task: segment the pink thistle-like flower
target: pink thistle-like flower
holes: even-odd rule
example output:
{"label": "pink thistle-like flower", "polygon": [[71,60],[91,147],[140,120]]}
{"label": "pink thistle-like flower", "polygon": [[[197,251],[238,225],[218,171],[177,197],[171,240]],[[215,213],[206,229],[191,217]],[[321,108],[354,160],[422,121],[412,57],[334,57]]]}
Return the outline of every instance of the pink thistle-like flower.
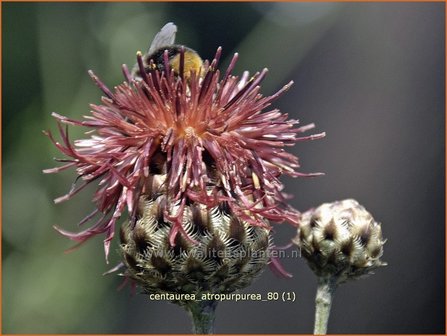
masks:
{"label": "pink thistle-like flower", "polygon": [[[107,257],[117,221],[126,209],[132,222],[137,221],[139,200],[147,194],[154,184],[162,184],[166,202],[163,206],[163,221],[170,224],[169,243],[174,246],[179,234],[193,242],[182,223],[185,209],[192,202],[211,209],[224,201],[235,216],[253,226],[270,227],[270,221],[297,223],[300,213],[288,205],[283,190],[284,186],[279,179],[282,173],[294,177],[319,175],[299,173],[295,170],[299,167],[297,156],[285,151],[285,147],[294,145],[298,141],[322,138],[324,133],[299,138],[298,134],[313,128],[313,124],[296,128],[298,121],[291,120],[277,109],[270,109],[272,102],[291,87],[292,81],[273,95],[264,97],[260,92],[260,84],[267,73],[266,69],[250,78],[247,72],[240,78],[231,74],[239,55],[235,54],[223,77],[217,68],[221,52],[219,47],[211,64],[206,63],[201,77],[195,73],[183,77],[183,71],[177,76],[170,68],[166,55],[164,71],[156,70],[146,73],[141,55],[137,55],[141,79],[133,79],[125,65],[123,69],[126,81],[110,91],[90,70],[89,74],[105,95],[101,105],[91,105],[92,112],[81,121],[71,119],[55,113],[62,142],[57,142],[50,132],[46,133],[58,149],[70,159],[58,160],[66,163],[61,167],[45,170],[46,173],[53,173],[74,167],[82,184],[73,187],[68,194],[54,200],[58,203],[69,199],[95,180],[99,185],[92,199],[97,208],[78,223],[95,222],[89,228],[78,233],[72,233],[56,227],[59,232],[71,239],[80,243],[98,234],[105,234],[105,251]],[[90,127],[90,138],[70,142],[67,125]],[[154,182],[154,174],[163,174],[166,180]],[[184,56],[182,52],[179,69],[183,69]]]}

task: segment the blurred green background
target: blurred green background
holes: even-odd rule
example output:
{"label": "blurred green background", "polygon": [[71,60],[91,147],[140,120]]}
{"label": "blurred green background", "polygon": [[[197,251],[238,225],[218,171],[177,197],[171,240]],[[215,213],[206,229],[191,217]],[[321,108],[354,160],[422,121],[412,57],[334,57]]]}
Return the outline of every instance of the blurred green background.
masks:
{"label": "blurred green background", "polygon": [[[292,79],[296,85],[275,105],[304,123],[316,122],[318,132],[327,131],[326,139],[310,143],[301,143],[292,150],[302,158],[302,171],[325,171],[327,176],[316,179],[286,179],[287,191],[294,194],[293,205],[302,211],[326,201],[354,197],[366,206],[383,225],[384,236],[388,238],[383,258],[390,264],[369,279],[342,286],[337,294],[329,327],[331,333],[444,333],[444,123],[444,3],[433,3],[80,3],[2,3],[3,64],[2,151],[3,157],[2,308],[3,333],[188,333],[191,329],[187,315],[178,307],[165,302],[151,302],[142,295],[132,296],[128,289],[117,290],[122,280],[115,275],[100,275],[118,262],[116,241],[112,249],[110,266],[105,264],[101,237],[94,238],[72,254],[62,253],[73,244],[51,229],[54,224],[76,231],[76,223],[91,209],[89,189],[70,201],[56,206],[52,200],[68,191],[75,177],[72,171],[46,176],[41,170],[55,165],[51,158],[59,155],[41,130],[56,130],[51,111],[75,118],[89,113],[88,103],[99,103],[100,93],[86,73],[92,68],[110,88],[122,81],[120,64],[134,65],[136,50],[146,50],[156,32],[168,21],[174,21],[179,28],[176,41],[196,49],[204,58],[211,59],[218,45],[224,48],[224,66],[235,51],[241,54],[235,73],[267,67],[271,70],[263,86],[263,93],[270,94]],[[265,294],[269,291],[294,291],[298,297],[295,303],[271,302],[230,302],[219,304],[215,328],[222,333],[310,333],[313,321],[315,280],[303,261],[287,259],[284,264],[295,276],[292,280],[278,279],[268,270],[245,292]],[[276,240],[279,245],[287,243],[294,233],[293,227],[278,226]],[[71,128],[71,138],[82,137],[83,130]]]}

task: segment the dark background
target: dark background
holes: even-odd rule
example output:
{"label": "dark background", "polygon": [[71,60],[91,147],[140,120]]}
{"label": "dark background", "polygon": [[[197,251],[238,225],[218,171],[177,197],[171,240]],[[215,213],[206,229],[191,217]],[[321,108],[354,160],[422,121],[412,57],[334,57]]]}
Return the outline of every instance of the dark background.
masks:
{"label": "dark background", "polygon": [[[99,103],[100,93],[87,76],[87,69],[93,69],[110,87],[121,82],[120,63],[134,64],[135,51],[145,49],[164,23],[174,21],[180,29],[176,40],[195,49],[205,58],[211,58],[219,44],[224,47],[225,65],[233,52],[240,52],[240,61],[235,73],[269,67],[270,73],[263,85],[263,92],[269,95],[293,78],[296,85],[275,105],[304,123],[316,122],[316,132],[327,131],[327,137],[320,141],[300,143],[292,149],[301,159],[303,172],[324,171],[326,176],[313,179],[285,179],[288,192],[294,194],[293,205],[302,211],[325,202],[353,197],[364,205],[382,225],[387,241],[383,258],[389,265],[367,279],[342,285],[337,291],[329,326],[330,333],[444,333],[445,318],[444,133],[444,58],[444,3],[215,3],[97,3],[59,4],[3,3],[3,111],[2,115],[3,167],[3,333],[187,333],[191,331],[189,317],[180,307],[164,302],[151,302],[143,295],[132,296],[127,288],[118,292],[120,277],[100,275],[118,261],[115,242],[110,266],[105,264],[101,237],[92,240],[76,252],[62,254],[72,243],[58,235],[51,227],[56,223],[70,230],[76,230],[76,224],[91,207],[87,193],[61,205],[54,205],[52,199],[67,192],[75,174],[43,175],[41,170],[52,166],[56,150],[41,133],[41,129],[55,129],[52,110],[77,119],[89,112],[88,103]],[[292,280],[276,278],[268,269],[244,293],[296,292],[295,303],[273,302],[228,302],[220,304],[217,311],[216,330],[221,333],[308,333],[312,331],[316,280],[302,259],[283,259],[283,264],[294,276]],[[295,232],[289,225],[277,226],[275,239],[278,245],[286,244]],[[72,138],[81,136],[81,130],[71,129]]]}

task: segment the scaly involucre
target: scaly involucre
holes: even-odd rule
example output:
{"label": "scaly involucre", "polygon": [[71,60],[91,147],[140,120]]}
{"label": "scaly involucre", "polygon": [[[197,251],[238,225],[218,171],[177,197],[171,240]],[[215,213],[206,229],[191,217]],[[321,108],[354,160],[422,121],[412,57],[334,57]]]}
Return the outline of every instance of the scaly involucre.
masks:
{"label": "scaly involucre", "polygon": [[[153,174],[166,174],[164,191],[167,197],[164,213],[164,221],[171,224],[169,239],[173,245],[177,234],[188,236],[182,225],[184,206],[195,202],[211,208],[225,201],[234,214],[251,225],[269,227],[269,221],[297,223],[299,213],[285,202],[287,197],[282,192],[284,186],[278,178],[284,173],[293,177],[318,175],[295,172],[299,166],[297,157],[285,151],[284,147],[293,145],[298,141],[323,137],[325,133],[301,137],[296,134],[312,129],[313,124],[296,128],[298,121],[288,120],[288,116],[275,109],[269,109],[272,102],[291,86],[292,82],[286,85],[275,94],[265,97],[260,93],[260,84],[267,72],[266,68],[249,79],[247,72],[240,78],[231,74],[237,59],[236,53],[223,77],[216,68],[221,54],[220,47],[213,61],[205,66],[205,74],[202,78],[193,73],[189,76],[176,76],[166,61],[165,71],[145,74],[140,55],[138,59],[143,80],[132,79],[127,68],[122,66],[126,81],[111,91],[90,71],[91,77],[104,93],[101,105],[91,105],[92,113],[81,121],[75,120],[53,113],[57,120],[62,143],[57,142],[50,132],[46,133],[61,152],[71,159],[58,160],[66,163],[62,166],[44,171],[51,174],[74,166],[82,184],[73,187],[68,194],[55,200],[56,203],[67,200],[91,183],[97,181],[99,186],[92,199],[97,208],[82,220],[80,225],[93,220],[91,227],[79,233],[72,233],[56,227],[62,234],[80,243],[97,234],[105,233],[105,249],[108,256],[110,243],[114,234],[116,222],[127,208],[131,220],[136,222],[138,202],[150,187]],[[71,142],[68,133],[68,125],[89,127],[90,138]],[[185,58],[182,53],[181,62],[181,69]]]}

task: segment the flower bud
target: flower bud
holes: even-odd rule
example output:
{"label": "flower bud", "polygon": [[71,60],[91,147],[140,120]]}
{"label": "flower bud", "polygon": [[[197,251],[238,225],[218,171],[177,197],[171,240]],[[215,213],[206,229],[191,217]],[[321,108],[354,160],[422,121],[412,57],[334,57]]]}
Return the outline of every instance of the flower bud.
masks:
{"label": "flower bud", "polygon": [[376,268],[387,264],[379,259],[383,253],[383,246],[385,242],[382,238],[382,233],[380,224],[376,222],[370,213],[356,201],[351,199],[329,203],[325,203],[302,214],[297,235],[292,241],[300,248],[302,256],[306,258],[311,269],[320,277],[336,276],[338,284],[348,279],[357,278],[371,273]]}

